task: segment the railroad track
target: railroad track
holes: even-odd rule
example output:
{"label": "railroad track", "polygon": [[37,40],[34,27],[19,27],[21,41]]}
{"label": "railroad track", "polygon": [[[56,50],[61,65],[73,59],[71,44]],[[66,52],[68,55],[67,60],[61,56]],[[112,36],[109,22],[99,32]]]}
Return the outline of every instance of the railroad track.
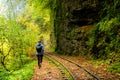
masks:
{"label": "railroad track", "polygon": [[69,73],[71,72],[61,63],[54,59],[49,56],[50,55],[45,54],[45,57],[46,59],[57,67],[61,74],[62,80],[74,80],[74,78],[72,74],[73,73]]}
{"label": "railroad track", "polygon": [[[62,64],[63,66],[66,66],[66,68],[68,70],[69,74],[71,74],[72,77],[71,79],[65,79],[65,80],[101,80],[95,75],[80,65],[70,60],[69,60],[51,53],[45,54],[45,56],[49,56],[52,59],[60,63],[60,64]],[[74,67],[77,68],[71,71],[71,68],[73,68]],[[70,66],[73,66],[73,67],[69,68]],[[70,73],[74,73],[74,77],[73,74]],[[67,65],[63,64],[66,63]],[[69,66],[68,68],[67,66]],[[77,67],[75,67],[76,65]],[[76,76],[76,74],[78,75]],[[84,73],[85,75],[83,75]],[[78,76],[79,73],[79,76]],[[70,64],[68,65],[68,64]],[[75,71],[77,71],[75,72]],[[78,74],[77,74],[78,73]],[[82,74],[82,75],[81,74]]]}

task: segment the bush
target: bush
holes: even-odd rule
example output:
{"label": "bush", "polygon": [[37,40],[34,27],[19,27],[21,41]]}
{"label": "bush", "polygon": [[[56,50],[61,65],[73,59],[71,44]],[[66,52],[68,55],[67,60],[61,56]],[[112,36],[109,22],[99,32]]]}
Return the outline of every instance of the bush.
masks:
{"label": "bush", "polygon": [[95,26],[93,28],[88,34],[89,34],[89,39],[86,44],[88,45],[89,49],[95,58],[102,58],[100,57],[107,58],[109,54],[109,53],[114,52],[118,53],[120,52],[119,47],[120,49],[120,35],[119,37],[120,31],[120,26],[119,19],[115,17],[116,18],[109,19],[111,20],[104,19],[101,21]]}

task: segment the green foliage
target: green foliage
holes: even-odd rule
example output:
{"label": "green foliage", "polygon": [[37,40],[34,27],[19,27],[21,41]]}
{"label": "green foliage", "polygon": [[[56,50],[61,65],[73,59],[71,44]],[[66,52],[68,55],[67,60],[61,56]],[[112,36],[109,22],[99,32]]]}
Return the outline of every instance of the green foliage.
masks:
{"label": "green foliage", "polygon": [[101,19],[105,17],[107,17],[109,19],[113,18],[118,15],[120,14],[119,5],[120,7],[120,1],[119,0],[115,0],[111,1],[112,0],[108,0],[106,1],[102,1],[102,5],[101,3],[102,9],[99,14],[101,15]]}
{"label": "green foliage", "polygon": [[22,80],[30,80],[33,73],[33,69],[35,64],[36,64],[36,61],[33,61],[25,65],[19,69],[15,71],[8,72],[4,71],[1,72],[3,73],[0,73],[0,80],[17,80],[15,79]]}
{"label": "green foliage", "polygon": [[[44,41],[46,48],[47,49],[51,43],[50,38],[51,32],[53,32],[53,19],[52,17],[54,13],[52,13],[52,11],[55,7],[55,1],[57,0],[45,0],[47,1],[39,0],[28,0],[30,1],[25,0],[25,3],[26,5],[23,6],[21,10],[23,10],[21,13],[14,12],[15,8],[14,6],[16,5],[17,7],[19,4],[19,2],[24,2],[23,0],[20,1],[16,0],[10,1],[12,0],[9,0],[5,3],[8,4],[9,4],[9,10],[11,10],[6,13],[7,18],[0,17],[0,54],[0,71],[3,72],[10,73],[7,75],[10,75],[23,66],[32,60],[32,58],[28,57],[33,55],[30,53],[35,53],[35,47],[34,47],[36,42],[40,39],[44,40]],[[22,9],[24,8],[24,10]]]}
{"label": "green foliage", "polygon": [[[38,30],[39,32],[38,28],[34,27],[35,28],[29,27],[27,27],[22,25],[18,22],[16,20],[7,18],[8,19],[1,17],[0,18],[0,23],[1,21],[0,28],[0,69],[3,74],[6,70],[7,74],[9,70],[9,72],[16,70],[20,68],[24,65],[32,60],[32,58],[28,57],[29,54],[34,52],[36,50],[32,47],[34,47],[37,39],[36,38],[37,34],[38,36]],[[33,50],[30,50],[31,49]]]}
{"label": "green foliage", "polygon": [[108,67],[108,70],[114,73],[118,73],[120,76],[120,63],[114,63],[116,64],[112,64],[112,65]]}
{"label": "green foliage", "polygon": [[90,37],[89,38],[89,42],[88,40],[87,44],[89,47],[91,51],[97,49],[95,50],[97,51],[92,53],[96,56],[94,57],[99,57],[108,58],[106,57],[110,54],[108,53],[114,52],[119,53],[120,49],[119,51],[120,45],[120,39],[119,34],[120,26],[119,19],[116,17],[111,19],[110,20],[104,19],[98,23],[94,28],[93,26],[93,29],[88,33]]}
{"label": "green foliage", "polygon": [[[119,54],[118,53],[120,52],[119,48],[120,48],[119,44],[120,46],[120,37],[119,39],[120,34],[119,36],[120,22],[119,24],[120,18],[119,13],[120,9],[118,8],[120,4],[120,1],[116,0],[113,1],[115,2],[107,1],[103,1],[102,9],[101,9],[100,13],[101,17],[101,21],[99,22],[98,23],[96,26],[94,26],[92,30],[88,33],[90,37],[89,38],[89,42],[88,40],[87,44],[89,47],[89,49],[91,52],[95,57],[96,58],[98,58],[103,57],[104,59],[108,57],[109,57],[110,53],[114,52],[118,54],[115,54],[118,56]],[[112,54],[111,56],[113,56]]]}
{"label": "green foliage", "polygon": [[[25,44],[27,41],[24,37],[28,37],[24,35],[26,34],[26,33],[24,29],[18,24],[14,21],[10,20],[5,20],[4,18],[3,26],[1,23],[1,26],[2,30],[0,30],[0,34],[1,38],[0,37],[0,42],[1,48],[0,46],[1,55],[0,53],[2,67],[1,68],[3,67],[4,69],[9,70],[16,69],[14,68],[19,67],[23,64],[24,64],[24,60],[23,62],[22,57],[24,55],[26,55],[26,50],[29,45]],[[2,19],[0,20],[1,22],[2,20]],[[14,65],[15,64],[17,65]]]}
{"label": "green foliage", "polygon": [[51,52],[55,52],[55,48],[51,47],[50,50]]}
{"label": "green foliage", "polygon": [[43,41],[44,39],[44,45],[46,46],[46,50],[47,48],[48,50],[51,45],[51,42],[55,42],[54,41],[50,41],[50,36],[51,34],[54,35],[53,30],[54,30],[53,28],[54,22],[53,24],[54,20],[53,21],[54,17],[53,14],[54,14],[52,10],[53,7],[52,7],[55,3],[56,0],[44,0],[46,1],[40,0],[29,0],[26,5],[25,10],[24,9],[23,14],[20,15],[19,20],[21,23],[22,21],[22,25],[29,26],[28,24],[35,24],[33,25],[39,27],[39,32],[37,36],[39,37],[36,39],[36,41],[42,38]]}
{"label": "green foliage", "polygon": [[[51,34],[54,35],[53,31],[54,19],[53,15],[55,14],[54,11],[54,10],[56,7],[55,2],[56,4],[56,0],[44,0],[46,1],[40,0],[24,0],[26,1],[20,0],[12,0],[14,1],[9,0],[5,3],[8,4],[9,4],[9,11],[6,11],[6,18],[0,17],[0,56],[0,80],[17,80],[15,79],[19,78],[19,80],[27,80],[26,76],[27,77],[32,74],[31,73],[28,69],[28,72],[26,71],[28,67],[31,69],[30,65],[26,67],[22,67],[24,66],[33,59],[28,56],[32,56],[32,53],[35,53],[35,44],[39,39],[43,39],[47,50],[51,44],[50,37]],[[21,13],[17,14],[19,13],[15,12],[16,7],[14,6],[18,6],[21,2],[25,3],[27,5],[22,6]],[[31,74],[26,74],[26,73],[30,73]],[[25,68],[25,72],[24,69],[24,68]],[[24,7],[24,11],[23,9]],[[54,42],[53,40],[52,42]]]}

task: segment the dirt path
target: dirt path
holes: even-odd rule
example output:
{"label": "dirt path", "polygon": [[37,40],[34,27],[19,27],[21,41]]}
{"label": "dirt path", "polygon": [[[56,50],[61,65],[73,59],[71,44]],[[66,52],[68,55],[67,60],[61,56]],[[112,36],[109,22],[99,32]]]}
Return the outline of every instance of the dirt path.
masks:
{"label": "dirt path", "polygon": [[[58,74],[60,74],[58,69],[53,65],[51,65],[48,61],[47,62],[45,58],[43,58],[43,62],[41,68],[39,69],[37,65],[35,66],[34,71],[34,75],[33,75],[31,80],[62,80],[60,75]],[[36,62],[36,64],[37,64],[37,63]]]}

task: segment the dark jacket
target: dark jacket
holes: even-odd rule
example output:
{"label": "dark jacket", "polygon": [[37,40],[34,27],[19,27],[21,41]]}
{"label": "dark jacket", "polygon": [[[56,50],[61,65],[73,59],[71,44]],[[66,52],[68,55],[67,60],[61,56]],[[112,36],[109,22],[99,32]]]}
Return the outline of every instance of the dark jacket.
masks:
{"label": "dark jacket", "polygon": [[[37,43],[36,46],[36,55],[43,55],[44,51],[44,45],[41,43]],[[37,50],[38,49],[41,47],[42,48],[41,51]]]}

